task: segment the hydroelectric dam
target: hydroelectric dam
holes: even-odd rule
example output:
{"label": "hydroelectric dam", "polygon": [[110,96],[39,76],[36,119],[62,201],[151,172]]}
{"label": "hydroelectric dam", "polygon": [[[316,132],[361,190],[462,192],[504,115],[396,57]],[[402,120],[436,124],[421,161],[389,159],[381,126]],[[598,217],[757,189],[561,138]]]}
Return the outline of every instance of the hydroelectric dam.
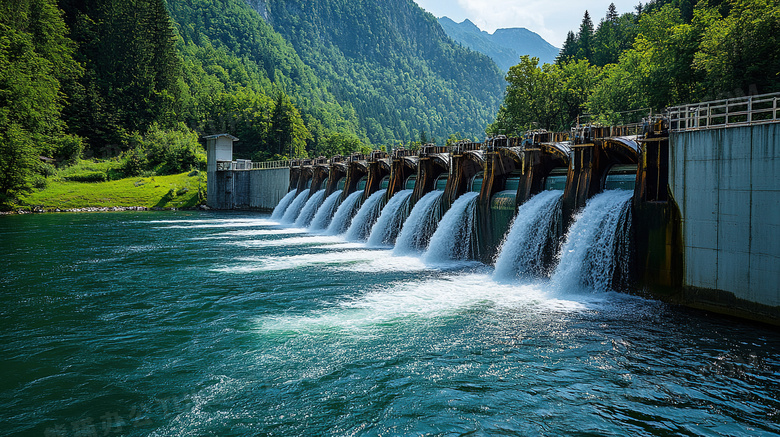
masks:
{"label": "hydroelectric dam", "polygon": [[404,149],[275,163],[255,163],[232,159],[232,135],[207,136],[208,159],[207,204],[215,210],[251,209],[273,211],[271,219],[316,233],[343,237],[373,247],[392,247],[396,255],[418,254],[427,262],[477,261],[494,266],[495,281],[519,281],[525,278],[547,279],[556,289],[616,290],[771,324],[780,324],[780,95],[774,94],[679,106],[632,126],[584,126],[562,133],[535,131],[520,138],[494,137],[481,143],[461,142],[449,147],[426,145],[415,151]]}

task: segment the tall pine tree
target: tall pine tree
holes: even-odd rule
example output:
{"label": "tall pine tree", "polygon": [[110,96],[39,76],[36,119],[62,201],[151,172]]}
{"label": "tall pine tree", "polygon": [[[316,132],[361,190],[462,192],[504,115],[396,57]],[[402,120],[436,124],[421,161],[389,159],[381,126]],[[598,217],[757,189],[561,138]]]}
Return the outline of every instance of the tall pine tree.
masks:
{"label": "tall pine tree", "polygon": [[586,59],[592,63],[593,59],[593,40],[594,26],[588,11],[586,10],[577,36],[578,44],[578,50],[576,55],[576,59]]}

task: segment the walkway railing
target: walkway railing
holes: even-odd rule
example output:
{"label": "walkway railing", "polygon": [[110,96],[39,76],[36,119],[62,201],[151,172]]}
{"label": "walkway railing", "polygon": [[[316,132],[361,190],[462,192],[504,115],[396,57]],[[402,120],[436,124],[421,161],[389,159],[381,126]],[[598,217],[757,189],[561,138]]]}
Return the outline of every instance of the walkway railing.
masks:
{"label": "walkway railing", "polygon": [[263,162],[252,162],[248,160],[238,160],[234,161],[217,161],[217,171],[228,171],[247,170],[288,168],[292,165],[290,160],[271,161]]}
{"label": "walkway railing", "polygon": [[281,160],[277,161],[255,162],[251,162],[251,170],[262,169],[270,169],[289,168],[291,164],[291,160]]}
{"label": "walkway railing", "polygon": [[667,118],[670,124],[670,131],[684,131],[743,126],[776,122],[780,121],[780,93],[773,93],[761,95],[691,104],[667,108]]}

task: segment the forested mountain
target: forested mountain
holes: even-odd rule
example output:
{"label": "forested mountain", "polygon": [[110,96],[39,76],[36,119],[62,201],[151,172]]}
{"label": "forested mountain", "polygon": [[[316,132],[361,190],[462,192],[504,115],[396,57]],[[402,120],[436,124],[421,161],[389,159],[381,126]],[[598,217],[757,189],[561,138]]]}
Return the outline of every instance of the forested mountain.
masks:
{"label": "forested mountain", "polygon": [[440,140],[456,132],[472,137],[482,137],[486,125],[492,120],[503,93],[505,84],[500,71],[488,57],[460,46],[449,39],[432,15],[425,12],[411,0],[389,0],[381,2],[369,0],[250,0],[255,9],[266,17],[274,29],[290,42],[303,61],[328,85],[327,89],[341,101],[353,107],[371,142],[377,144],[389,144],[419,139],[423,132]]}
{"label": "forested mountain", "polygon": [[295,156],[343,153],[358,149],[361,142],[368,143],[368,139],[352,107],[339,100],[330,90],[331,86],[302,61],[293,47],[254,10],[242,0],[210,0],[206,2],[190,0],[169,1],[168,7],[181,37],[180,48],[184,66],[184,76],[190,92],[183,118],[200,132],[207,133],[228,132],[240,138],[237,148],[238,156],[257,159],[274,155],[288,155],[291,147]]}
{"label": "forested mountain", "polygon": [[459,24],[447,17],[441,17],[438,21],[449,37],[471,49],[487,55],[492,58],[503,71],[507,71],[519,62],[521,54],[539,58],[541,63],[553,63],[560,50],[550,44],[537,34],[525,28],[507,28],[497,30],[492,34],[481,30],[468,19]]}
{"label": "forested mountain", "polygon": [[23,190],[46,187],[47,177],[87,156],[111,159],[110,172],[86,175],[92,180],[181,172],[203,164],[204,154],[197,137],[223,131],[239,136],[235,157],[257,160],[340,154],[434,138],[442,142],[453,134],[480,138],[498,107],[505,86],[499,70],[489,58],[460,46],[448,38],[434,19],[411,0],[380,2],[335,0],[245,0],[0,0],[0,206],[12,203]]}

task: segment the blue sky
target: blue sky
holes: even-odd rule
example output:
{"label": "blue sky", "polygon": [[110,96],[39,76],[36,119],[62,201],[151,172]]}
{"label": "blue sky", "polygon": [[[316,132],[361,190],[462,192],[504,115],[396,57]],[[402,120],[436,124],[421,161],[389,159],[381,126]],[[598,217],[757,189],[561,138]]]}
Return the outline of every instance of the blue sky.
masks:
{"label": "blue sky", "polygon": [[438,17],[447,16],[459,23],[467,18],[483,30],[491,33],[499,28],[516,27],[524,27],[537,33],[556,47],[561,47],[569,30],[577,31],[585,10],[589,11],[595,26],[604,17],[610,3],[614,2],[620,14],[632,11],[639,0],[415,0],[422,8]]}

